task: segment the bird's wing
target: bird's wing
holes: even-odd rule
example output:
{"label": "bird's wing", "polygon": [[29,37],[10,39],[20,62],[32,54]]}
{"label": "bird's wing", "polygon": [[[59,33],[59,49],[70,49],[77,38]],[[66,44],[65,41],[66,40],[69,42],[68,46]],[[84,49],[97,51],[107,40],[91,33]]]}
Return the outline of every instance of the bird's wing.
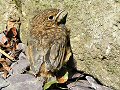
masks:
{"label": "bird's wing", "polygon": [[56,42],[50,47],[52,48],[49,48],[46,54],[45,59],[47,70],[54,71],[56,69],[60,69],[62,65],[65,55],[65,42],[61,42],[61,43]]}

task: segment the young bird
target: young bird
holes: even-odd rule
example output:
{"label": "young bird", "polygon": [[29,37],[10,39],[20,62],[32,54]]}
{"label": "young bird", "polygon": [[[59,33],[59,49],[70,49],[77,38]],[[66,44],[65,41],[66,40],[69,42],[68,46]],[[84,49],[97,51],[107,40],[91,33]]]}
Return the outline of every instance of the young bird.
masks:
{"label": "young bird", "polygon": [[31,69],[37,77],[40,76],[42,76],[48,78],[50,74],[51,75],[54,75],[54,73],[60,70],[63,65],[67,63],[72,54],[72,52],[70,44],[70,32],[66,27],[65,25],[67,16],[67,12],[61,10],[55,9],[47,9],[42,11],[33,18],[30,24],[29,34],[28,47],[28,57],[30,61],[31,65]]}

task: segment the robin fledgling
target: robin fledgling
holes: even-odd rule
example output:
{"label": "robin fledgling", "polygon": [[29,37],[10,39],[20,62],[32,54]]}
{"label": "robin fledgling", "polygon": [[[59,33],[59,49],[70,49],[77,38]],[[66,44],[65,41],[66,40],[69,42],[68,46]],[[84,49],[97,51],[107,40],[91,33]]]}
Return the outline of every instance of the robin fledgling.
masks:
{"label": "robin fledgling", "polygon": [[29,32],[28,49],[28,57],[30,61],[31,65],[31,68],[34,73],[37,77],[40,76],[47,77],[54,74],[54,72],[59,71],[63,65],[65,65],[68,61],[72,53],[70,45],[70,32],[66,27],[65,25],[67,16],[67,12],[61,10],[55,9],[47,9],[42,11],[38,14],[31,20]]}

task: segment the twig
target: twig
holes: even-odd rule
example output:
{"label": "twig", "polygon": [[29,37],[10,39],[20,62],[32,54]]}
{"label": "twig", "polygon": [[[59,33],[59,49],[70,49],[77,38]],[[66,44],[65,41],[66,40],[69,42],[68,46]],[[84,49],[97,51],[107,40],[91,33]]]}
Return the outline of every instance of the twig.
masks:
{"label": "twig", "polygon": [[14,61],[14,58],[12,57],[8,54],[2,50],[0,48],[0,53],[4,55],[11,60]]}

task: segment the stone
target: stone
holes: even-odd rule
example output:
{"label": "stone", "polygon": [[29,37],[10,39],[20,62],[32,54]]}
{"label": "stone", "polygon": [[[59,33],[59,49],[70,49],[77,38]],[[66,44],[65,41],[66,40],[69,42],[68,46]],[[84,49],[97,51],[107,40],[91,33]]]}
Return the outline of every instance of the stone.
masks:
{"label": "stone", "polygon": [[10,85],[10,83],[6,81],[6,80],[1,77],[0,78],[0,89],[4,88]]}
{"label": "stone", "polygon": [[90,84],[91,86],[90,87],[95,89],[96,90],[114,90],[112,89],[102,85],[98,84],[93,77],[89,76],[86,76],[86,78]]}
{"label": "stone", "polygon": [[80,80],[76,81],[67,85],[67,87],[71,90],[95,90],[93,89],[92,89],[90,83],[86,80]]}
{"label": "stone", "polygon": [[24,72],[25,72],[27,67],[31,65],[30,64],[26,57],[24,53],[21,52],[19,56],[19,60],[18,60],[11,65],[12,70],[11,71],[12,73],[10,74],[16,74],[14,75],[20,74]]}
{"label": "stone", "polygon": [[8,78],[7,77],[7,81],[11,84],[7,87],[2,89],[3,90],[34,90],[32,89],[37,90],[42,90],[42,88],[43,82],[38,80],[38,79],[31,75],[27,74],[19,74],[17,75],[13,75]]}

